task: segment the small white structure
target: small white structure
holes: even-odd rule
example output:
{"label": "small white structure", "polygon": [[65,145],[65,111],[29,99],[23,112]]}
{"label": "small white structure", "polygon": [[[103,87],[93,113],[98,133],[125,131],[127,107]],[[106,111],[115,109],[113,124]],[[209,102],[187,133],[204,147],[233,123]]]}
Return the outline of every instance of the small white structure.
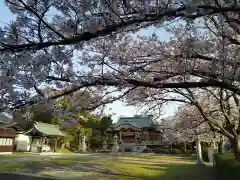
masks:
{"label": "small white structure", "polygon": [[32,139],[31,136],[23,135],[25,134],[21,133],[17,135],[15,139],[15,143],[14,141],[16,147],[16,151],[24,151],[22,152],[28,151],[30,150],[31,140]]}
{"label": "small white structure", "polygon": [[[30,151],[30,147],[32,152],[37,152],[38,150],[41,146],[41,139],[33,139],[33,142],[32,140],[32,136],[29,136],[22,133],[21,133],[17,135],[15,139],[15,143],[16,151],[25,152],[26,152]],[[50,147],[47,145],[43,145],[42,150],[44,152],[46,152],[50,150]],[[32,144],[32,149],[31,147]]]}

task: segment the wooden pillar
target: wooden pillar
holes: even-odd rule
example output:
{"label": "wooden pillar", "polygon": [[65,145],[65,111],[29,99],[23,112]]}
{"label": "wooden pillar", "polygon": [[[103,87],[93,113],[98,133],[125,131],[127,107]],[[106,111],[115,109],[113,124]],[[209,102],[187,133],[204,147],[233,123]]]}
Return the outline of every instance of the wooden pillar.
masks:
{"label": "wooden pillar", "polygon": [[119,134],[119,139],[121,143],[122,140],[122,133],[120,129]]}
{"label": "wooden pillar", "polygon": [[54,152],[56,152],[57,146],[57,138],[54,138]]}
{"label": "wooden pillar", "polygon": [[158,138],[159,144],[162,144],[161,139],[162,141],[161,137],[161,133],[158,133]]}
{"label": "wooden pillar", "polygon": [[40,152],[43,152],[43,147],[44,137],[41,137],[41,145]]}
{"label": "wooden pillar", "polygon": [[162,134],[160,134],[160,142],[162,145],[163,138]]}
{"label": "wooden pillar", "polygon": [[147,136],[146,141],[148,144],[149,140],[149,132],[147,130]]}
{"label": "wooden pillar", "polygon": [[34,136],[32,136],[30,144],[30,147],[29,152],[32,152],[32,147],[34,139]]}

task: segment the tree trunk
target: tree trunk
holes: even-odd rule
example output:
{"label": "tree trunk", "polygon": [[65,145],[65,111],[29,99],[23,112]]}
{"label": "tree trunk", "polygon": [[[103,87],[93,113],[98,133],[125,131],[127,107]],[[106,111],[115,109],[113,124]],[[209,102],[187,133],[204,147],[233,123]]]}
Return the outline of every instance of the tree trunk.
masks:
{"label": "tree trunk", "polygon": [[221,139],[218,145],[218,153],[222,153],[223,151],[223,140]]}
{"label": "tree trunk", "polygon": [[184,152],[187,152],[187,146],[185,140],[183,144],[184,144]]}
{"label": "tree trunk", "polygon": [[196,146],[197,160],[196,164],[199,165],[204,165],[204,162],[202,158],[202,155],[201,142],[199,137],[197,137],[196,142]]}
{"label": "tree trunk", "polygon": [[78,149],[80,152],[81,148],[81,134],[79,132],[78,137]]}
{"label": "tree trunk", "polygon": [[234,141],[232,142],[234,142],[233,151],[235,155],[235,160],[239,162],[240,162],[240,135],[236,137],[235,137]]}

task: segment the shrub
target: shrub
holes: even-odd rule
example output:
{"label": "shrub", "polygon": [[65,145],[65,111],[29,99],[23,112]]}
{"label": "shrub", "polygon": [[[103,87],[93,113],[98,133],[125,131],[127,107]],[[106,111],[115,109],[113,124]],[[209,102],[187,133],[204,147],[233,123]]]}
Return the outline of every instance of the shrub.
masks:
{"label": "shrub", "polygon": [[154,153],[159,154],[168,154],[169,152],[169,150],[167,149],[156,149],[155,148]]}
{"label": "shrub", "polygon": [[177,149],[169,149],[168,153],[169,151],[169,154],[181,154],[182,153],[181,150]]}
{"label": "shrub", "polygon": [[131,148],[127,148],[123,151],[128,152],[132,152],[132,149]]}
{"label": "shrub", "polygon": [[97,150],[94,152],[101,153],[110,153],[112,151],[110,150]]}
{"label": "shrub", "polygon": [[190,154],[196,154],[196,150],[191,150],[187,152]]}
{"label": "shrub", "polygon": [[215,165],[214,167],[216,175],[217,180],[230,180],[228,179],[234,180],[238,180],[240,176],[240,162],[235,161],[235,158],[233,154],[231,153],[226,153],[224,154],[216,154],[215,157]]}
{"label": "shrub", "polygon": [[153,151],[151,149],[147,148],[143,150],[143,153],[152,153]]}

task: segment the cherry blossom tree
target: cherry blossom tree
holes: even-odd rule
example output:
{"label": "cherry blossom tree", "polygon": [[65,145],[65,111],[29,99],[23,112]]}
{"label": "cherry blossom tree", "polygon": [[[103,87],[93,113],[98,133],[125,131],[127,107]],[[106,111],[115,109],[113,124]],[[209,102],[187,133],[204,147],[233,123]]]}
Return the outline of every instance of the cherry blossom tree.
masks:
{"label": "cherry blossom tree", "polygon": [[[238,85],[233,78],[239,65],[238,61],[239,31],[239,14],[240,6],[238,1],[216,0],[189,0],[185,1],[167,0],[133,0],[129,1],[123,0],[115,0],[111,1],[105,0],[58,0],[5,0],[7,6],[16,17],[16,20],[1,28],[0,34],[1,40],[0,48],[1,56],[1,107],[3,108],[10,105],[15,108],[27,104],[32,104],[40,100],[39,99],[28,101],[33,91],[41,94],[43,86],[48,85],[56,86],[64,91],[60,94],[49,97],[49,99],[54,99],[86,87],[106,92],[106,86],[112,86],[123,93],[107,99],[113,101],[124,96],[128,92],[137,87],[157,89],[169,88],[202,87],[212,86],[225,88],[239,94]],[[159,28],[166,28],[174,37],[168,42],[161,41],[154,33],[152,37],[135,37],[131,35],[139,30],[152,26]],[[173,78],[180,75],[183,77],[173,80]]]}
{"label": "cherry blossom tree", "polygon": [[197,137],[198,137],[205,141],[206,142],[211,143],[214,138],[216,138],[217,133],[216,135],[215,133],[211,131],[209,126],[197,109],[193,106],[189,105],[182,105],[178,110],[171,118],[167,120],[163,127],[163,129],[168,133],[166,134],[170,134],[176,138],[174,139],[178,139],[179,142],[190,142],[195,141]]}
{"label": "cherry blossom tree", "polygon": [[213,135],[216,137],[218,142],[220,142],[219,147],[224,139],[230,139],[237,160],[239,156],[238,153],[239,135],[240,137],[239,128],[239,119],[240,115],[239,106],[239,97],[237,94],[227,90],[222,89],[208,88],[203,88],[201,89],[176,89],[166,90],[166,92],[161,91],[158,95],[158,91],[141,91],[141,96],[137,94],[132,98],[131,103],[136,104],[140,106],[147,107],[153,113],[157,107],[162,106],[170,101],[175,101],[180,102],[185,104],[184,108],[182,109],[173,117],[174,121],[172,122],[173,126],[170,126],[170,129],[175,132],[168,132],[174,137],[182,140],[186,138],[185,134],[188,135],[187,138],[198,134],[202,134],[203,139],[212,139]]}

